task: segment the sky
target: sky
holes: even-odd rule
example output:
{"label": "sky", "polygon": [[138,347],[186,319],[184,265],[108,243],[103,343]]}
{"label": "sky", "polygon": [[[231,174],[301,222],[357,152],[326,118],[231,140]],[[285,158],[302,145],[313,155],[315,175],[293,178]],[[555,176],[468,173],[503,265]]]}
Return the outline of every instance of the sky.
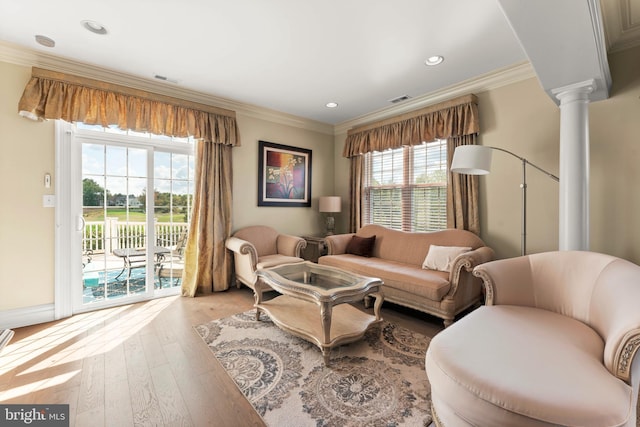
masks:
{"label": "sky", "polygon": [[[147,185],[147,149],[97,144],[83,143],[82,154],[82,168],[83,178],[91,178],[103,187],[106,179],[107,190],[112,194],[131,194],[138,196],[142,194]],[[189,179],[193,180],[193,173],[194,167],[193,156],[159,151],[154,151],[153,158],[154,190],[160,192],[174,192],[174,194],[186,194],[193,186],[188,184]]]}

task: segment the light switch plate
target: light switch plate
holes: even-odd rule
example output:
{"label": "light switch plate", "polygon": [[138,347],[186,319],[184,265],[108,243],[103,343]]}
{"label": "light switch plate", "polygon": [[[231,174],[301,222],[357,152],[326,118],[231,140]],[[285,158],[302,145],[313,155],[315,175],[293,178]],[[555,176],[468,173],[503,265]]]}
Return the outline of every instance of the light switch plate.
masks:
{"label": "light switch plate", "polygon": [[43,195],[43,207],[55,207],[55,195]]}

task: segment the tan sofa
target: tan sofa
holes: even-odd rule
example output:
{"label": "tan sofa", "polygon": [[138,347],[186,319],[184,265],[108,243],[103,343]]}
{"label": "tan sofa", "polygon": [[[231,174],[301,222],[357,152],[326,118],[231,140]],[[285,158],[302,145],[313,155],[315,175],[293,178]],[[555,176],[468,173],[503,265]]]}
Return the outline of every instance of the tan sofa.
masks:
{"label": "tan sofa", "polygon": [[604,254],[568,251],[544,253],[490,262],[476,267],[474,274],[483,278],[487,291],[486,304],[433,337],[426,355],[426,372],[431,385],[433,414],[438,426],[635,426],[637,421],[638,384],[640,380],[640,359],[637,355],[640,344],[640,267],[627,261]]}
{"label": "tan sofa", "polygon": [[[479,237],[468,231],[452,229],[426,233],[411,233],[393,230],[377,225],[368,225],[361,228],[357,233],[334,235],[326,237],[328,255],[319,258],[318,263],[339,268],[366,276],[377,277],[383,280],[384,284],[383,292],[385,301],[391,302],[440,317],[446,326],[450,325],[458,313],[481,302],[481,281],[470,273],[476,265],[493,259],[494,253]],[[471,249],[453,260],[450,271],[439,271],[422,267],[432,245],[436,248],[467,247]],[[361,256],[347,253],[347,248],[354,235],[361,237],[377,236],[370,257]]]}
{"label": "tan sofa", "polygon": [[302,251],[306,246],[306,241],[301,237],[284,234],[280,234],[277,230],[267,226],[256,225],[243,228],[236,231],[225,243],[226,248],[234,253],[234,269],[237,288],[243,283],[255,291],[255,284],[258,279],[256,273],[257,269],[273,267],[288,263],[304,262],[301,256]]}

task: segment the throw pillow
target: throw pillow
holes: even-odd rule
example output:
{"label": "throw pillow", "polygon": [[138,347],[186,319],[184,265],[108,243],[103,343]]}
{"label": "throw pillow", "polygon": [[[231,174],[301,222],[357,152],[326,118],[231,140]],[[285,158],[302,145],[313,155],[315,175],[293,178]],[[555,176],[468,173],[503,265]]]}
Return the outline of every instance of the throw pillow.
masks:
{"label": "throw pillow", "polygon": [[469,247],[443,246],[431,245],[422,266],[423,269],[430,269],[439,271],[450,272],[453,262],[458,255],[469,251],[473,248]]}
{"label": "throw pillow", "polygon": [[351,240],[348,244],[346,250],[346,254],[352,254],[367,257],[371,257],[376,237],[375,235],[368,237],[361,237],[354,235]]}

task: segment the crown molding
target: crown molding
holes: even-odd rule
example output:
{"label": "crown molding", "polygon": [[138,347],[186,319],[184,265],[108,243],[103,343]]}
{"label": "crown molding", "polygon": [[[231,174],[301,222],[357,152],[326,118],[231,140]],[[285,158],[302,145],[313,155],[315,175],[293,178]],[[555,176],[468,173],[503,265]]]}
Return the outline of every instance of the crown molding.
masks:
{"label": "crown molding", "polygon": [[640,46],[640,15],[633,13],[631,2],[630,0],[609,0],[600,2],[601,6],[602,20],[606,37],[608,53],[613,53]]}
{"label": "crown molding", "polygon": [[528,61],[506,67],[497,70],[430,93],[410,100],[401,104],[375,111],[355,119],[340,123],[335,126],[335,135],[345,134],[350,129],[426,107],[464,95],[472,93],[480,93],[535,77],[537,77],[530,63]]}
{"label": "crown molding", "polygon": [[0,41],[0,61],[31,67],[35,66],[53,71],[71,74],[148,91],[204,104],[236,111],[237,115],[249,117],[330,135],[338,135],[346,133],[351,128],[387,118],[439,103],[466,94],[483,92],[531,78],[536,76],[529,62],[520,63],[494,71],[410,100],[406,102],[379,110],[336,125],[319,122],[265,108],[169,85],[87,64],[37,51]]}
{"label": "crown molding", "polygon": [[588,5],[592,22],[592,26],[594,35],[597,59],[600,70],[600,74],[597,76],[601,82],[603,87],[595,87],[594,89],[597,93],[593,100],[608,99],[612,84],[612,78],[610,72],[604,26],[604,17],[599,0],[589,0]]}
{"label": "crown molding", "polygon": [[334,125],[311,120],[270,109],[210,95],[176,86],[170,86],[170,83],[161,83],[131,75],[110,70],[37,51],[0,41],[0,61],[28,67],[37,67],[57,72],[66,73],[151,92],[212,106],[235,111],[237,115],[249,117],[330,135],[334,135]]}

